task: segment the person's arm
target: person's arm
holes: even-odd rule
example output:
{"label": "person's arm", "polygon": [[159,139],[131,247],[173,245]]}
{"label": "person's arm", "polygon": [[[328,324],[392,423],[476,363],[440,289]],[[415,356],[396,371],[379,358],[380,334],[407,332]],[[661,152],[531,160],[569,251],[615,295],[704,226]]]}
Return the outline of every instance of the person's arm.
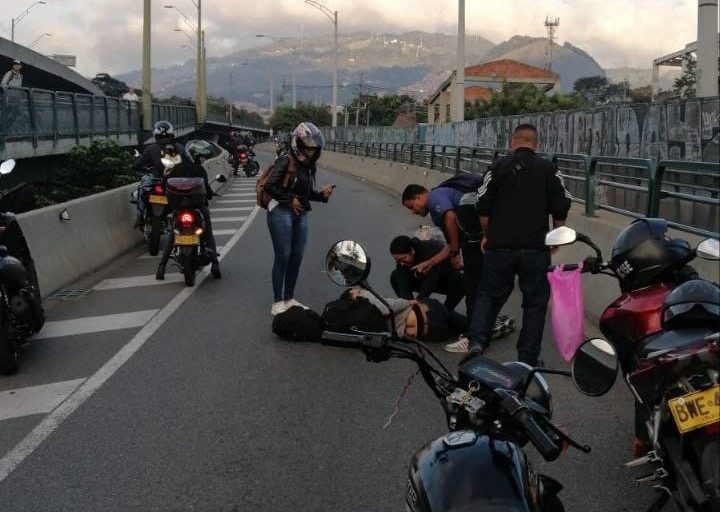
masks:
{"label": "person's arm", "polygon": [[150,152],[150,148],[146,148],[143,152],[141,156],[136,159],[132,166],[132,169],[139,172],[144,170],[145,167],[148,166],[152,167],[153,165]]}
{"label": "person's arm", "polygon": [[476,204],[476,209],[478,213],[480,222],[481,229],[483,236],[481,243],[481,249],[484,253],[488,240],[488,235],[490,219],[490,214],[493,208],[497,195],[499,184],[497,177],[498,171],[494,163],[489,168],[484,177],[483,182],[478,191],[478,196]]}
{"label": "person's arm", "polygon": [[556,165],[552,163],[552,167],[548,169],[548,173],[549,185],[548,184],[549,199],[548,203],[550,213],[553,219],[553,229],[564,225],[571,206],[572,196],[565,186],[562,178],[559,173]]}
{"label": "person's arm", "polygon": [[9,71],[5,73],[2,79],[2,81],[0,81],[0,86],[4,86],[3,87],[7,86],[10,80],[12,72],[10,71]]}

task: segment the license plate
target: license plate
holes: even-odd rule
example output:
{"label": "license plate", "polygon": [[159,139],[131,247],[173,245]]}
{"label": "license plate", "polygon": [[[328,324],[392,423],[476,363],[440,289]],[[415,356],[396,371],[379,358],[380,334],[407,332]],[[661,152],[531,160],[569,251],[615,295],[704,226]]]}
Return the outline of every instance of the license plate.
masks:
{"label": "license plate", "polygon": [[696,392],[668,400],[668,404],[678,429],[682,434],[704,426],[720,421],[720,385],[702,391]]}
{"label": "license plate", "polygon": [[175,235],[175,245],[199,245],[199,237],[196,235]]}
{"label": "license plate", "polygon": [[158,195],[150,195],[149,198],[149,202],[155,204],[168,204],[168,200],[166,196]]}

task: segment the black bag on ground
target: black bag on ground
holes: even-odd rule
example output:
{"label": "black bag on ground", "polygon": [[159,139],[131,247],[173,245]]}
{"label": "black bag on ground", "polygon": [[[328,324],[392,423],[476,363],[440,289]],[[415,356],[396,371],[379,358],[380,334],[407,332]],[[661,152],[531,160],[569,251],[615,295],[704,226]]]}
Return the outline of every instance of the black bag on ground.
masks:
{"label": "black bag on ground", "polygon": [[292,306],[282,313],[275,315],[272,325],[272,331],[280,337],[288,341],[320,341],[324,325],[320,316],[315,311],[298,306]]}
{"label": "black bag on ground", "polygon": [[384,332],[388,330],[388,322],[382,312],[367,299],[363,297],[358,297],[354,299],[341,297],[340,299],[330,302],[325,306],[322,317],[327,329],[331,331],[348,331],[355,327],[360,330],[371,332]]}

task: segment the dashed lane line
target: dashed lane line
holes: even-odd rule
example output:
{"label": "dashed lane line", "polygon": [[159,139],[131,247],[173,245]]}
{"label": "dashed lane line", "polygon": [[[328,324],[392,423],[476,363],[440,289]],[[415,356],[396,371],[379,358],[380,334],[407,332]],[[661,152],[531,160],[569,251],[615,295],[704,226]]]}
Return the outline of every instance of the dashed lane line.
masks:
{"label": "dashed lane line", "polygon": [[249,217],[216,217],[218,218],[213,217],[212,220],[213,224],[215,224],[221,222],[231,222],[244,221]]}
{"label": "dashed lane line", "polygon": [[92,290],[98,291],[120,289],[138,287],[163,285],[181,282],[185,280],[182,274],[171,272],[167,272],[164,280],[157,280],[154,275],[135,276],[122,278],[113,278],[104,280],[95,285]]}
{"label": "dashed lane line", "polygon": [[126,313],[96,316],[57,321],[46,322],[41,331],[33,336],[33,339],[44,339],[116,330],[142,327],[160,310],[156,309]]}
{"label": "dashed lane line", "polygon": [[15,418],[31,415],[48,413],[54,409],[83,383],[85,379],[72,380],[9,390],[0,392],[0,421]]}
{"label": "dashed lane line", "polygon": [[[44,441],[57,427],[89,398],[120,368],[128,361],[194,292],[208,276],[210,270],[206,268],[197,275],[196,287],[185,287],[161,310],[122,348],[94,374],[83,383],[61,403],[54,409],[19,443],[0,459],[0,482],[4,481],[10,473]],[[230,240],[226,246],[229,251],[239,240],[247,230],[260,209],[258,206],[253,211],[248,220]],[[221,261],[226,256],[226,252],[220,256]]]}

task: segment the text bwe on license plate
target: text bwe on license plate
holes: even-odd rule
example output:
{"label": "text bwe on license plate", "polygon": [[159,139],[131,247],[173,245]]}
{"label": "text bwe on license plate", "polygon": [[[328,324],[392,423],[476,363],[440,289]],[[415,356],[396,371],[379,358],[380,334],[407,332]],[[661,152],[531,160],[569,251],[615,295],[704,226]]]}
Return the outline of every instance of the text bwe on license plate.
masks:
{"label": "text bwe on license plate", "polygon": [[199,245],[199,237],[196,235],[175,235],[175,245]]}
{"label": "text bwe on license plate", "polygon": [[166,196],[158,195],[150,195],[149,198],[149,202],[155,204],[168,204],[168,199]]}
{"label": "text bwe on license plate", "polygon": [[683,433],[720,421],[720,385],[701,391],[668,400],[668,405],[674,418],[679,431]]}

